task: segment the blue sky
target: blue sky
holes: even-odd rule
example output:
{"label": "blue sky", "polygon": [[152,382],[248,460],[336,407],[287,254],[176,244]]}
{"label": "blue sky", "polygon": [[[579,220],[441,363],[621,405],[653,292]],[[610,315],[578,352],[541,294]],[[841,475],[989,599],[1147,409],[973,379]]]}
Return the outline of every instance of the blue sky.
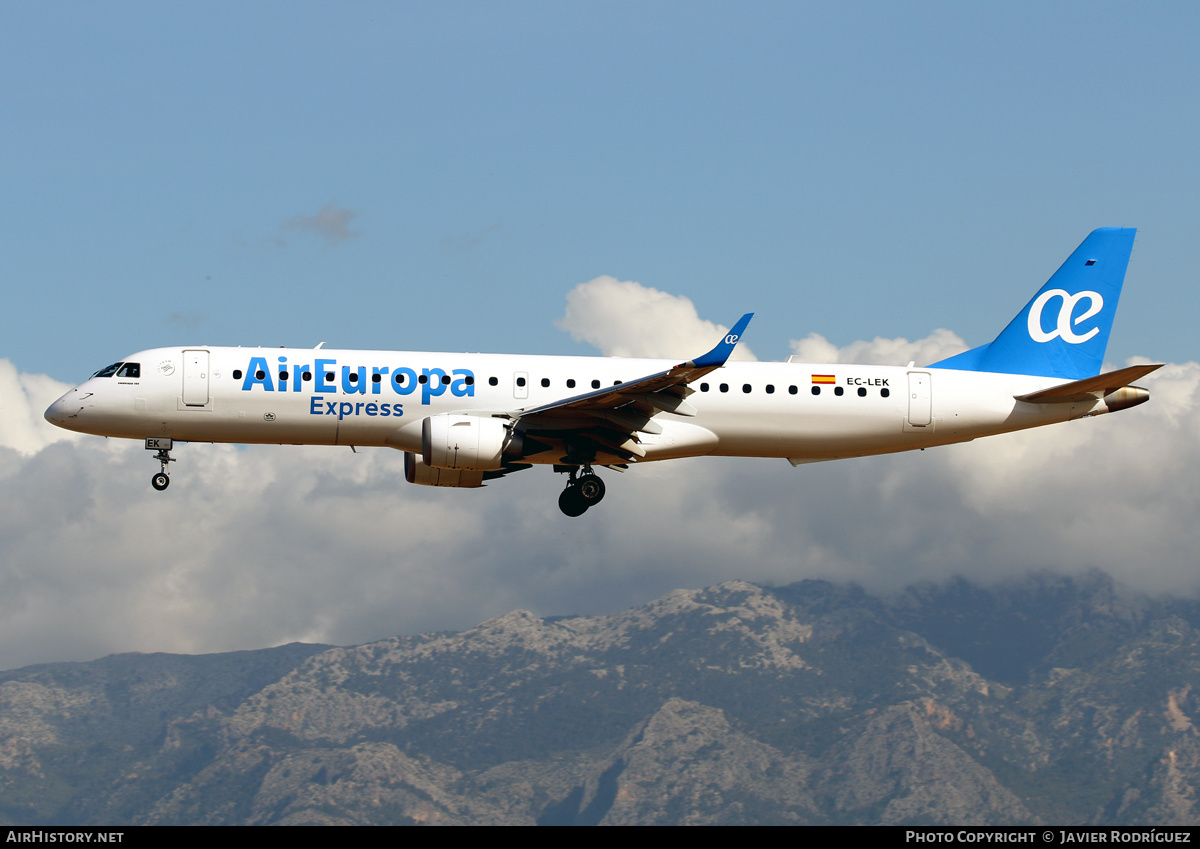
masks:
{"label": "blue sky", "polygon": [[[703,318],[728,324],[745,310],[759,313],[747,339],[761,358],[784,358],[791,340],[817,331],[839,345],[879,336],[916,338],[946,326],[974,345],[990,340],[1094,226],[1141,228],[1109,359],[1138,354],[1174,362],[1195,358],[1191,322],[1200,304],[1191,252],[1197,236],[1198,16],[1193,4],[1076,4],[262,3],[7,3],[0,7],[0,191],[1,272],[9,301],[0,323],[0,353],[25,370],[72,382],[131,351],[162,344],[285,344],[385,348],[589,353],[554,326],[572,286],[604,274],[692,298]],[[341,215],[343,238],[303,225],[324,210]]]}

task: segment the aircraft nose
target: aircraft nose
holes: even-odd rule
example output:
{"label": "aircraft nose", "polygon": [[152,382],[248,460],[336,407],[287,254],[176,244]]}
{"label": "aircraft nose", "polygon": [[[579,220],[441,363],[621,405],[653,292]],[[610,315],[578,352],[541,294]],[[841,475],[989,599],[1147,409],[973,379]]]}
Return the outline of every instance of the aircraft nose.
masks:
{"label": "aircraft nose", "polygon": [[63,410],[63,399],[61,398],[50,405],[46,410],[43,417],[50,423],[56,425],[61,425],[65,417]]}
{"label": "aircraft nose", "polygon": [[43,417],[50,423],[60,427],[69,428],[68,420],[72,412],[80,412],[78,403],[71,407],[70,398],[77,390],[72,390],[58,399],[47,408]]}

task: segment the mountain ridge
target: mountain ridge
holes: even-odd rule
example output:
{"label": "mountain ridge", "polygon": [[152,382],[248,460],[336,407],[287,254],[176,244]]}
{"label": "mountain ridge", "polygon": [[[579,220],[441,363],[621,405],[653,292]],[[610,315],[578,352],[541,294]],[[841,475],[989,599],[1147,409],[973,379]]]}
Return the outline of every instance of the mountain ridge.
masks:
{"label": "mountain ridge", "polygon": [[1200,602],[1142,597],[1097,573],[1068,579],[1041,575],[990,588],[959,579],[876,597],[855,586],[816,581],[767,588],[737,580],[699,590],[676,590],[637,608],[608,615],[541,618],[516,610],[462,632],[402,636],[351,647],[300,645],[221,655],[118,655],[83,664],[46,664],[0,673],[0,823],[13,824],[137,823],[618,824],[748,823],[1151,824],[1195,822],[1200,759],[1195,717],[1200,706]]}

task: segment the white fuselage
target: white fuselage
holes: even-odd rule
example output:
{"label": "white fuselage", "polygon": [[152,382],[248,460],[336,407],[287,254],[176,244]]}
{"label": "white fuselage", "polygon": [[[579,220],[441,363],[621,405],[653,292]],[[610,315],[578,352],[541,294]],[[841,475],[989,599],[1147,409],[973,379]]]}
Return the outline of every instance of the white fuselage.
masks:
{"label": "white fuselage", "polygon": [[[445,413],[472,413],[489,416],[536,407],[668,369],[674,360],[272,348],[193,347],[144,350],[122,361],[137,364],[137,376],[94,377],[62,396],[45,414],[49,421],[74,431],[124,438],[170,437],[176,441],[377,446],[421,452],[423,419]],[[1090,398],[1076,403],[1034,404],[1013,398],[1061,383],[1061,379],[946,369],[792,363],[730,362],[690,385],[695,416],[659,413],[662,434],[639,434],[645,461],[703,455],[778,457],[798,462],[894,452],[956,442],[1106,412],[1104,401]],[[556,446],[523,462],[556,463],[563,452]]]}

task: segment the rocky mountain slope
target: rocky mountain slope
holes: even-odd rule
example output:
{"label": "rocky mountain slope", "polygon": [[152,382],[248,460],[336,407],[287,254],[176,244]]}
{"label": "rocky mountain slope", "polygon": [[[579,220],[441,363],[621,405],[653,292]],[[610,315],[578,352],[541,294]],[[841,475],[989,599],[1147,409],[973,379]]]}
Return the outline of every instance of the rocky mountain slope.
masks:
{"label": "rocky mountain slope", "polygon": [[299,645],[211,656],[122,655],[82,664],[51,664],[0,673],[0,820],[6,824],[79,823],[673,824],[678,823],[1191,823],[1199,819],[1200,746],[1193,720],[1200,708],[1200,603],[1141,598],[1096,575],[1077,580],[1038,578],[991,590],[964,582],[917,587],[887,599],[818,581],[771,589],[737,582],[697,591],[679,590],[649,604],[611,616],[540,619],[520,610],[461,633],[402,637],[350,648]]}

